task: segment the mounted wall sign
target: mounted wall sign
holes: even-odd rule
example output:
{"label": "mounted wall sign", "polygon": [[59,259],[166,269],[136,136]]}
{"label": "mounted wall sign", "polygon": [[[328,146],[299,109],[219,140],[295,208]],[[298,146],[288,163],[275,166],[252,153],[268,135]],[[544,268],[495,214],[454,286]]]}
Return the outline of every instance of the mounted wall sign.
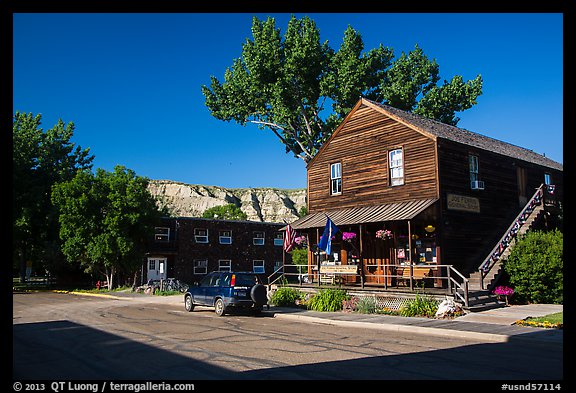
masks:
{"label": "mounted wall sign", "polygon": [[453,194],[447,194],[447,209],[452,210],[466,211],[469,212],[480,213],[480,206],[479,199],[475,197],[471,197]]}

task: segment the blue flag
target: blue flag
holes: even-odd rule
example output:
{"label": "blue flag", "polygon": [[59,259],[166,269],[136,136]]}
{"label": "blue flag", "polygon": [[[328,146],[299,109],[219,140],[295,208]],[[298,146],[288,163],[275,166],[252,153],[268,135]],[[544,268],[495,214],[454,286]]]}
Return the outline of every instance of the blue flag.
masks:
{"label": "blue flag", "polygon": [[317,243],[318,248],[324,251],[329,255],[331,254],[331,246],[332,238],[339,230],[329,217],[327,217],[327,221],[322,235],[320,239],[318,245]]}

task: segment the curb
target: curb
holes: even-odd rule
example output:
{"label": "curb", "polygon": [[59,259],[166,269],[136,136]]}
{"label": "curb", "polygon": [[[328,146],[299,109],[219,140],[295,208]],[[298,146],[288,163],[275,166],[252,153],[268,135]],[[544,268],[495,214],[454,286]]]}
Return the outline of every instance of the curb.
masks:
{"label": "curb", "polygon": [[416,334],[431,335],[439,337],[452,337],[472,339],[483,341],[498,342],[500,343],[509,341],[509,336],[505,335],[488,333],[454,330],[440,328],[426,327],[408,325],[390,324],[350,321],[335,320],[309,316],[281,314],[274,314],[274,318],[300,320],[304,322],[350,327],[363,328],[396,332],[404,332]]}
{"label": "curb", "polygon": [[112,295],[106,294],[102,294],[85,292],[71,291],[57,290],[53,290],[54,293],[68,294],[80,296],[102,297],[114,299],[119,300],[123,300],[127,299],[131,300],[131,298]]}

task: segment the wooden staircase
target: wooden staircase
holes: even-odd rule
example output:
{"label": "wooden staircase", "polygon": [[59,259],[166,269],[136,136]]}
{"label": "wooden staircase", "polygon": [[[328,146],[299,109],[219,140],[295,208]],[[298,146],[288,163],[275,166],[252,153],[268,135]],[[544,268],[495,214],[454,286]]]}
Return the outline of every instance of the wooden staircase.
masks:
{"label": "wooden staircase", "polygon": [[531,229],[536,221],[540,219],[545,211],[545,204],[543,200],[545,186],[541,185],[524,207],[489,254],[482,263],[478,271],[471,274],[468,280],[468,286],[469,290],[468,295],[469,300],[468,307],[471,311],[503,306],[503,302],[498,301],[497,297],[491,293],[501,276],[503,263],[509,255],[519,236],[521,236]]}

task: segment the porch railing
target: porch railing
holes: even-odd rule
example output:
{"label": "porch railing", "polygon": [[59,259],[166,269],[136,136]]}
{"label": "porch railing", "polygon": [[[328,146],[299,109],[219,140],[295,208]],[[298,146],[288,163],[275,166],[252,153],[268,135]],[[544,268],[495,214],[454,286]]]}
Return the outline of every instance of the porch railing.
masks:
{"label": "porch railing", "polygon": [[[467,308],[469,304],[469,281],[451,265],[389,265],[384,264],[366,266],[368,272],[354,274],[350,273],[318,273],[317,268],[308,275],[308,265],[292,265],[288,264],[278,267],[268,278],[268,285],[281,284],[297,285],[301,286],[312,285],[330,287],[355,287],[359,285],[363,288],[367,286],[377,286],[385,289],[392,288],[404,288],[412,290],[418,290],[428,287],[442,290],[447,294],[453,295],[455,299],[460,300]],[[430,274],[423,276],[421,273],[421,269],[429,269]],[[379,269],[377,273],[370,273],[370,269]]]}

